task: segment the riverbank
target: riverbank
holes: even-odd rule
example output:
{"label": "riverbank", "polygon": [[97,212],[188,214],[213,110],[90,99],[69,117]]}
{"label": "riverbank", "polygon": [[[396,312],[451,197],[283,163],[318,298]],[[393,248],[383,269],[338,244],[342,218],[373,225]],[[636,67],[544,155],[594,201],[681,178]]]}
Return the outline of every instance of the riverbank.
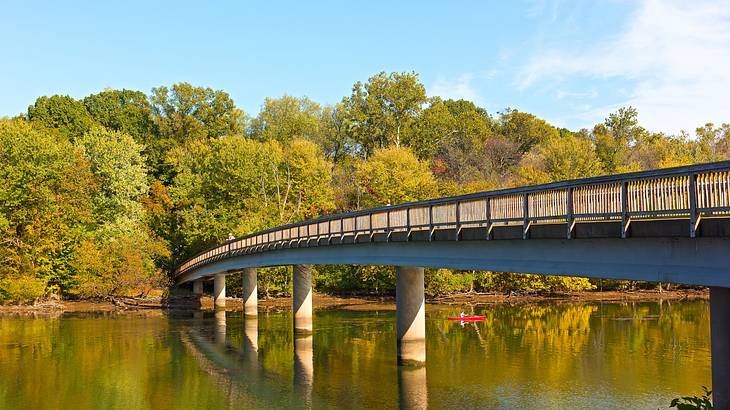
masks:
{"label": "riverbank", "polygon": [[[664,300],[669,301],[709,299],[709,291],[705,289],[683,289],[670,291],[644,290],[631,291],[579,292],[552,294],[483,294],[471,293],[451,295],[426,300],[428,304],[452,305],[468,305],[501,303],[516,304],[548,302],[611,302]],[[10,306],[0,306],[0,314],[7,314],[30,312],[47,313],[84,312],[115,312],[172,309],[198,309],[209,310],[213,309],[213,299],[209,296],[180,295],[168,298],[154,297],[144,299],[134,298],[118,298],[113,300],[93,301],[69,301],[53,300],[43,301],[32,305]],[[346,296],[315,294],[313,298],[314,307],[319,309],[336,308],[355,310],[386,310],[395,309],[393,296]],[[259,308],[265,311],[277,311],[291,308],[291,297],[259,299]],[[242,300],[238,298],[228,298],[226,310],[236,311],[242,309]]]}

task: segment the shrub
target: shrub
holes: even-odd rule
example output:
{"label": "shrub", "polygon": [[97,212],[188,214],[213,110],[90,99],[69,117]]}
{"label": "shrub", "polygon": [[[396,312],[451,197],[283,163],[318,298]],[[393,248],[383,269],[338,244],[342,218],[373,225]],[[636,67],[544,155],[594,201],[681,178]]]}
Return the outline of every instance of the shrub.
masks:
{"label": "shrub", "polygon": [[29,275],[12,275],[0,279],[0,304],[22,304],[34,302],[41,297],[44,293],[46,285],[46,281]]}

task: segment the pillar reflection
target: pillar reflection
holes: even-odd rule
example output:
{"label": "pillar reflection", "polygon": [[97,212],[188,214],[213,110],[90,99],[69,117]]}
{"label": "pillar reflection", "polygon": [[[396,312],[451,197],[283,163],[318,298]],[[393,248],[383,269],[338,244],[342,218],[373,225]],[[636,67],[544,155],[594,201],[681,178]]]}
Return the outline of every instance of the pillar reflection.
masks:
{"label": "pillar reflection", "polygon": [[258,360],[258,319],[254,316],[245,317],[244,324],[244,345],[243,347],[245,356],[249,363],[255,366]]}
{"label": "pillar reflection", "polygon": [[307,408],[311,408],[312,391],[314,375],[313,352],[313,337],[310,333],[309,335],[299,335],[294,337],[294,383],[296,398]]}
{"label": "pillar reflection", "polygon": [[399,408],[413,410],[428,409],[428,396],[427,387],[426,366],[416,367],[398,366],[398,373]]}
{"label": "pillar reflection", "polygon": [[215,344],[219,346],[225,346],[226,342],[226,310],[215,310],[215,329],[214,336]]}

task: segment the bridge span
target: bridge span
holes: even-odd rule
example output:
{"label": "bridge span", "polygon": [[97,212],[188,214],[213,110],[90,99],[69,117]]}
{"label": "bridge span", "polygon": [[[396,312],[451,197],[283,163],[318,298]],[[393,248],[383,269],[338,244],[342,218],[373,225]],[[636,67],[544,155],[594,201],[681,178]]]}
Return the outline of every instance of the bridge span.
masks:
{"label": "bridge span", "polygon": [[246,314],[256,315],[256,267],[294,265],[293,289],[294,329],[303,332],[312,332],[311,264],[360,264],[397,266],[396,288],[398,357],[401,363],[423,363],[425,359],[425,337],[423,279],[424,267],[498,271],[653,281],[709,286],[711,290],[711,333],[714,400],[717,408],[730,408],[730,161],[582,179],[493,191],[389,206],[327,216],[270,229],[225,242],[194,256],[175,271],[175,283],[193,282],[194,292],[202,293],[202,280],[213,278],[216,306],[225,305],[225,274],[243,270],[244,303]]}

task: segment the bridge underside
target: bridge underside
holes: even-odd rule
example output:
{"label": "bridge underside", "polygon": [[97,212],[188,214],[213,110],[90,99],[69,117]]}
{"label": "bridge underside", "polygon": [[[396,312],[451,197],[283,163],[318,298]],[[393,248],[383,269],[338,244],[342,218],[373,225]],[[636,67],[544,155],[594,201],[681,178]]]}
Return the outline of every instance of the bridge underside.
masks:
{"label": "bridge underside", "polygon": [[662,225],[655,221],[644,228],[639,224],[632,225],[632,238],[620,239],[620,224],[608,223],[595,223],[578,225],[573,239],[557,239],[560,235],[564,238],[566,226],[562,224],[532,226],[530,239],[522,240],[521,226],[495,228],[491,240],[485,240],[487,231],[483,228],[462,229],[457,242],[455,229],[434,231],[431,242],[427,231],[413,231],[406,242],[406,232],[393,232],[389,239],[383,234],[364,236],[314,240],[269,246],[249,253],[234,254],[185,273],[177,281],[181,283],[250,267],[278,266],[302,264],[346,264],[414,266],[468,270],[481,270],[619,279],[670,282],[696,285],[730,287],[730,239],[727,234],[728,223],[726,219],[704,220],[703,236],[692,239],[687,236],[686,221],[667,221]]}

